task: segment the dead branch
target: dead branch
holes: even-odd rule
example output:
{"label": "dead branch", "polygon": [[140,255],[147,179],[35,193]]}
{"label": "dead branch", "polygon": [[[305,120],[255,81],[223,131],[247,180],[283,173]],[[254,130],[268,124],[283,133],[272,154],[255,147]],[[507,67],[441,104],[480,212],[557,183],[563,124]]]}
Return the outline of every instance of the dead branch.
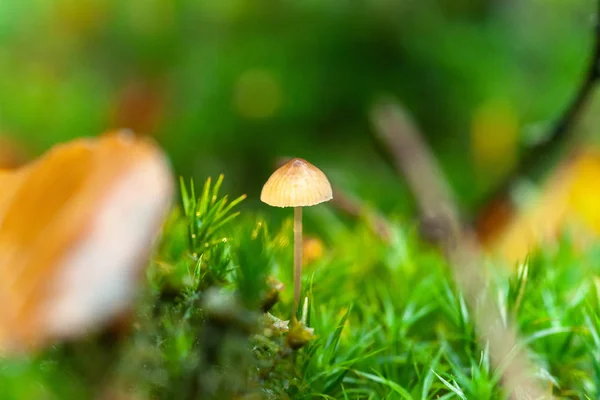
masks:
{"label": "dead branch", "polygon": [[502,373],[502,382],[506,391],[514,399],[538,399],[547,397],[532,375],[533,365],[519,346],[516,330],[509,322],[504,322],[494,298],[495,291],[492,283],[483,273],[479,246],[470,231],[462,227],[458,208],[439,166],[420,136],[418,130],[407,114],[398,103],[388,99],[380,102],[373,109],[371,114],[375,136],[391,153],[397,170],[407,181],[424,217],[424,225],[429,225],[425,232],[431,231],[436,234],[428,237],[437,241],[449,262],[456,280],[470,309],[474,312],[477,329],[481,341],[489,345],[491,360],[496,367],[504,366]]}
{"label": "dead branch", "polygon": [[594,43],[586,74],[572,100],[563,113],[553,126],[544,141],[529,150],[525,156],[519,162],[512,173],[500,184],[498,188],[482,201],[482,209],[478,218],[485,216],[494,205],[510,203],[510,199],[512,187],[518,179],[525,177],[536,180],[542,177],[548,167],[560,156],[561,152],[571,140],[571,133],[580,120],[592,98],[600,80],[600,0],[598,0],[596,8],[594,36]]}

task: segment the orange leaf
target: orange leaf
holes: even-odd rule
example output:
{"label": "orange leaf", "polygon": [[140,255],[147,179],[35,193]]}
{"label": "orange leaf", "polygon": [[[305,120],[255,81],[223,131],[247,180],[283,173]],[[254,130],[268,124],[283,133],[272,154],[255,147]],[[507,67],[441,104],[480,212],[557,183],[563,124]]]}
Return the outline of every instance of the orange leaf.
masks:
{"label": "orange leaf", "polygon": [[139,140],[123,132],[116,132],[94,139],[81,139],[53,148],[41,158],[15,171],[0,171],[0,311],[0,350],[27,349],[54,339],[74,336],[109,320],[126,310],[133,294],[138,276],[147,260],[153,239],[157,235],[171,199],[173,190],[169,166],[161,151],[149,141]]}
{"label": "orange leaf", "polygon": [[[480,228],[480,237],[488,249],[503,256],[507,259],[514,262],[524,259],[531,250],[544,243],[555,240],[565,227],[571,228],[576,245],[584,246],[589,238],[600,235],[600,213],[598,206],[600,195],[600,152],[584,149],[577,152],[574,157],[564,160],[543,185],[535,199],[528,202],[509,218],[507,223],[498,225],[493,229],[488,228],[484,236]],[[493,226],[494,220],[494,213],[498,214],[498,209],[491,208],[485,217],[483,222]]]}

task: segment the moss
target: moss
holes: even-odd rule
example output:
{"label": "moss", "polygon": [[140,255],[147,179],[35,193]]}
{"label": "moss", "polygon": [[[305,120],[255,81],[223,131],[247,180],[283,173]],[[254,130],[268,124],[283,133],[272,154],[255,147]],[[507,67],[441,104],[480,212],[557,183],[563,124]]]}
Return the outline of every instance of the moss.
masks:
{"label": "moss", "polygon": [[[45,398],[49,399],[114,397],[123,392],[130,398],[181,399],[410,399],[464,398],[485,400],[503,398],[496,371],[491,365],[487,348],[476,343],[477,329],[450,277],[446,263],[437,251],[418,240],[415,228],[394,223],[390,244],[383,245],[364,220],[350,226],[341,221],[322,227],[323,253],[306,267],[304,289],[308,301],[304,318],[316,336],[298,349],[289,344],[288,332],[299,327],[286,321],[291,317],[292,294],[273,281],[273,276],[291,288],[291,231],[286,223],[281,231],[271,233],[263,220],[251,214],[235,215],[235,204],[218,195],[221,178],[213,185],[209,180],[198,197],[192,187],[182,186],[182,207],[173,210],[149,268],[132,316],[124,323],[80,340],[58,344],[42,353],[0,361],[0,384],[3,399]],[[569,398],[598,398],[600,394],[600,285],[596,277],[600,263],[600,246],[584,252],[574,250],[565,236],[557,247],[546,246],[512,272],[490,265],[490,273],[497,281],[501,310],[506,317],[516,320],[530,353],[540,367],[538,374],[557,395]],[[263,312],[266,298],[271,302],[270,315]]]}

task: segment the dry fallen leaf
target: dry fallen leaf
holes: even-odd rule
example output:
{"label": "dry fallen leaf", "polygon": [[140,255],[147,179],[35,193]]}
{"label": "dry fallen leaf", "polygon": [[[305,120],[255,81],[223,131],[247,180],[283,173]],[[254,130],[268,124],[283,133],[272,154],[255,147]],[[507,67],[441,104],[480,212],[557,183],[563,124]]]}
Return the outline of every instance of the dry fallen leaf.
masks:
{"label": "dry fallen leaf", "polygon": [[542,187],[537,197],[510,216],[506,214],[505,222],[501,222],[503,218],[496,218],[495,214],[501,215],[500,208],[491,209],[484,218],[487,219],[485,229],[480,230],[480,236],[487,249],[513,262],[522,261],[530,251],[543,243],[556,239],[565,227],[571,227],[577,245],[584,245],[589,238],[600,235],[600,209],[598,205],[600,193],[600,152],[592,150],[581,150],[573,157],[563,161]]}
{"label": "dry fallen leaf", "polygon": [[153,136],[155,135],[165,115],[166,102],[164,86],[160,80],[146,80],[140,79],[128,82],[117,94],[115,101],[111,119],[113,124],[117,126],[126,126],[141,134]]}
{"label": "dry fallen leaf", "polygon": [[149,255],[152,242],[159,230],[173,193],[170,169],[162,152],[149,141],[137,139],[125,132],[116,132],[94,139],[81,139],[53,148],[41,158],[17,170],[0,172],[0,313],[0,352],[31,349],[50,340],[71,337],[85,332],[125,311],[135,291],[136,281]]}
{"label": "dry fallen leaf", "polygon": [[26,159],[26,155],[24,149],[20,146],[18,142],[0,133],[0,168],[13,168],[22,165]]}
{"label": "dry fallen leaf", "polygon": [[303,265],[309,265],[314,262],[322,258],[324,251],[324,246],[322,241],[318,237],[310,236],[305,236],[303,243]]}

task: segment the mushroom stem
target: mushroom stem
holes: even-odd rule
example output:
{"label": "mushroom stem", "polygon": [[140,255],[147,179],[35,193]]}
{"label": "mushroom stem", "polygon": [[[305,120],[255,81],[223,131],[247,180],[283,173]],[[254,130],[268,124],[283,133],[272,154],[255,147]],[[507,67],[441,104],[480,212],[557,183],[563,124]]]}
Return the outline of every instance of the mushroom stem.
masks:
{"label": "mushroom stem", "polygon": [[296,315],[300,299],[301,293],[302,256],[302,207],[295,207],[294,210],[294,305],[293,314]]}

